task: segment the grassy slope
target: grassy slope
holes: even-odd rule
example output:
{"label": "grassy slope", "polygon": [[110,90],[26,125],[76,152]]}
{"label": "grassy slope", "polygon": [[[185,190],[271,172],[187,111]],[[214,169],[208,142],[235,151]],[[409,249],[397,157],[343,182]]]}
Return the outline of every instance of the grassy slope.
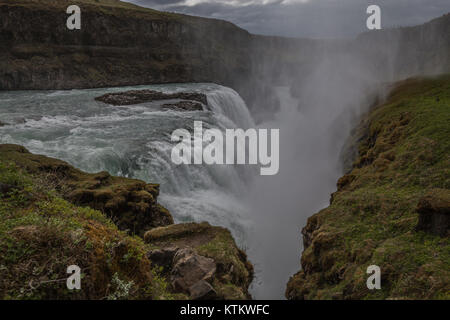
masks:
{"label": "grassy slope", "polygon": [[[432,79],[413,79],[402,82],[392,91],[386,103],[374,109],[365,120],[369,123],[368,136],[360,144],[359,157],[350,173],[338,181],[339,190],[333,196],[333,202],[329,207],[310,218],[304,232],[309,243],[302,256],[302,270],[291,279],[286,292],[288,297],[294,299],[329,299],[354,298],[375,299],[398,298],[428,299],[433,298],[450,299],[450,249],[448,237],[441,237],[414,231],[419,219],[416,210],[419,199],[428,193],[450,197],[450,75]],[[366,268],[373,264],[380,266],[382,274],[382,290],[369,291],[366,286]]]}
{"label": "grassy slope", "polygon": [[[87,174],[62,161],[29,153],[22,147],[14,145],[0,145],[0,299],[186,299],[187,295],[174,292],[168,280],[170,274],[152,263],[146,254],[156,247],[176,246],[194,248],[199,254],[212,258],[217,265],[218,271],[212,284],[218,294],[218,299],[245,299],[249,297],[247,289],[252,279],[252,268],[244,252],[238,248],[228,230],[206,224],[171,225],[165,228],[157,228],[147,232],[146,244],[140,236],[133,236],[121,230],[130,228],[121,224],[117,216],[113,221],[107,217],[107,206],[100,206],[101,211],[92,209],[107,200],[118,201],[123,197],[130,207],[136,206],[144,210],[129,211],[129,217],[144,217],[148,215],[153,219],[158,219],[156,211],[149,212],[147,206],[153,203],[157,193],[153,185],[136,180],[110,176],[105,173]],[[66,268],[74,263],[82,269],[82,291],[70,291],[66,289]],[[96,193],[95,201],[80,204],[79,198],[69,196],[81,189],[90,194]],[[149,230],[152,226],[139,219],[138,225]],[[103,177],[99,182],[97,177]],[[149,196],[148,191],[154,196]]]}

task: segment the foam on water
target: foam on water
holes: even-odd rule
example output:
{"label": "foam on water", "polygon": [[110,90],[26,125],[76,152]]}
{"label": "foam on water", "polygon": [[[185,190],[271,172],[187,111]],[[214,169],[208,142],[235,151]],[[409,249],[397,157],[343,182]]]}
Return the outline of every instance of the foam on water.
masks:
{"label": "foam on water", "polygon": [[[241,195],[245,192],[251,172],[245,173],[245,169],[231,166],[174,165],[171,160],[171,151],[174,144],[171,140],[171,134],[175,129],[184,128],[193,133],[194,120],[202,120],[205,128],[247,128],[253,126],[253,121],[244,102],[234,90],[214,84],[173,84],[134,87],[61,91],[21,91],[0,93],[0,119],[10,125],[0,127],[0,143],[11,143],[23,145],[33,152],[62,159],[83,170],[94,172],[105,170],[112,174],[136,178],[161,184],[160,202],[169,209],[177,221],[206,221],[229,228],[237,239],[240,245],[245,246],[245,230],[250,224],[245,213],[246,208],[242,203]],[[126,106],[111,106],[95,101],[94,98],[103,94],[135,89],[151,89],[170,93],[182,91],[193,91],[206,93],[208,100],[208,109],[203,111],[183,112],[161,109],[161,102],[155,102]]]}

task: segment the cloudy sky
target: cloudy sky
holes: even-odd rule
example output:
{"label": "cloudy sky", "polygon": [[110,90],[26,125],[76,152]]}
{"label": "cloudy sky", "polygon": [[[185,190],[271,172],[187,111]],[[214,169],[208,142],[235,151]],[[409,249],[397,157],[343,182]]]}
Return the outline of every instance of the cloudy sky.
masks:
{"label": "cloudy sky", "polygon": [[366,30],[367,9],[368,5],[373,4],[380,5],[382,12],[382,27],[403,26],[414,25],[423,23],[450,11],[450,0],[125,0],[139,5],[161,10],[222,19],[230,21],[251,32],[258,34],[321,38],[336,37],[347,37],[355,35]]}

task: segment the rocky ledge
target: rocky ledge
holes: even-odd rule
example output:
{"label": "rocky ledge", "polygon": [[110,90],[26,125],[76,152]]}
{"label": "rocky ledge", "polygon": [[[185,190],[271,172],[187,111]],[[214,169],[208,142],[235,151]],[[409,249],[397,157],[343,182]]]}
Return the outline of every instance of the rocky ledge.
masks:
{"label": "rocky ledge", "polygon": [[[244,252],[237,247],[229,231],[206,223],[174,224],[171,214],[157,202],[160,186],[131,179],[112,176],[105,172],[93,174],[83,172],[63,161],[30,153],[23,147],[15,145],[0,145],[0,266],[3,274],[0,280],[0,299],[243,299],[249,299],[248,288],[253,276],[253,269]],[[83,273],[82,290],[70,292],[66,289],[65,280],[58,282],[53,279],[65,279],[67,265],[79,265]]]}
{"label": "rocky ledge", "polygon": [[150,90],[131,90],[129,91],[106,94],[95,98],[95,100],[108,104],[118,106],[139,104],[141,103],[166,100],[189,100],[176,103],[164,104],[163,107],[168,108],[177,108],[187,110],[202,110],[202,104],[207,106],[207,98],[205,94],[194,92],[188,92],[166,93]]}

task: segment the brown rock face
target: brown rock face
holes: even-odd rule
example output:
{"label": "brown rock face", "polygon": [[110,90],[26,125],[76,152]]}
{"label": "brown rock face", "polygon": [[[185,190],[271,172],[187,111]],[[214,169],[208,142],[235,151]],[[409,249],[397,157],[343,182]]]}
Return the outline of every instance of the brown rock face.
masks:
{"label": "brown rock face", "polygon": [[443,237],[449,234],[450,226],[450,191],[446,189],[434,189],[420,199],[416,209],[419,214],[419,221],[416,230],[428,232]]}
{"label": "brown rock face", "polygon": [[0,155],[2,159],[14,161],[17,165],[22,167],[30,173],[40,175],[43,185],[48,185],[58,190],[65,199],[77,205],[86,206],[105,212],[116,223],[119,228],[142,236],[145,231],[155,227],[168,225],[173,223],[173,218],[167,210],[156,202],[159,194],[159,185],[146,183],[139,180],[111,176],[106,172],[91,174],[83,172],[63,161],[39,155],[30,154],[24,147],[13,145],[0,145]]}

